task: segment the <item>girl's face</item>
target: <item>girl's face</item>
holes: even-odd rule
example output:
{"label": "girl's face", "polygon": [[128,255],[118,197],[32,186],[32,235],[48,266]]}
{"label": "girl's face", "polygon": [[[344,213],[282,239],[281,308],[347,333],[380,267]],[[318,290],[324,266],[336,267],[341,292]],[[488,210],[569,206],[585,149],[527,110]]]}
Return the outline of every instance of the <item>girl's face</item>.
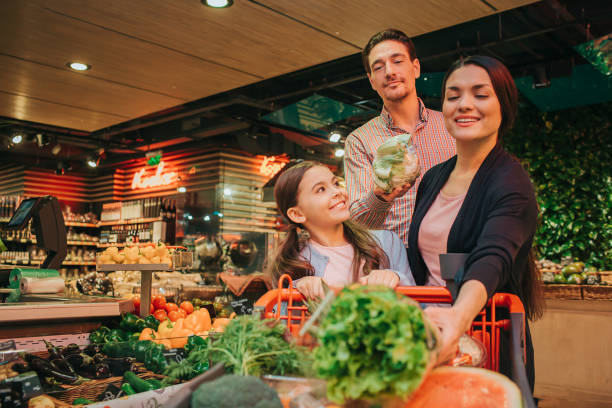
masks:
{"label": "girl's face", "polygon": [[327,167],[321,166],[315,166],[306,171],[299,185],[298,190],[297,205],[288,209],[287,213],[288,217],[294,222],[304,225],[307,229],[313,227],[326,228],[338,225],[350,218],[348,206],[348,195],[346,190],[341,187],[337,179]]}
{"label": "girl's face", "polygon": [[486,70],[476,65],[465,65],[452,73],[447,79],[443,107],[443,113],[446,127],[451,135],[459,142],[467,142],[492,138],[496,140],[502,118],[500,104]]}

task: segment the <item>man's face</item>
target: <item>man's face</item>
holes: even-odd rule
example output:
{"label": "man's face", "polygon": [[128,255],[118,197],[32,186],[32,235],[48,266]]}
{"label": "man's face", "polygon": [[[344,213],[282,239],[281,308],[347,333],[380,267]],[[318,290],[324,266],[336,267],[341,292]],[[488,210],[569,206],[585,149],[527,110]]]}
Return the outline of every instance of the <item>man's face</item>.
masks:
{"label": "man's face", "polygon": [[415,91],[415,79],[420,76],[420,65],[418,59],[411,60],[408,50],[404,44],[398,41],[392,40],[386,40],[376,45],[369,54],[368,61],[371,71],[368,75],[372,88],[378,93],[385,103],[396,103],[401,101]]}

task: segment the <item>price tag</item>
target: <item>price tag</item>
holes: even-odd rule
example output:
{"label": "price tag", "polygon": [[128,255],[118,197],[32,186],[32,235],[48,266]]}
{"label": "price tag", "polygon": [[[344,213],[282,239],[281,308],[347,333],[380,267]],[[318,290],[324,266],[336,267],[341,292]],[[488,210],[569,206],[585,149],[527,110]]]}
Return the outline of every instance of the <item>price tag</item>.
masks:
{"label": "price tag", "polygon": [[12,361],[18,357],[16,350],[16,346],[14,340],[8,340],[8,341],[0,343],[0,365],[5,364]]}
{"label": "price tag", "polygon": [[180,363],[183,359],[187,357],[187,356],[184,349],[182,348],[172,348],[174,349],[165,350],[163,353],[164,357],[165,357],[167,362],[170,363],[175,362]]}
{"label": "price tag", "polygon": [[116,399],[121,397],[125,395],[125,393],[118,387],[113,384],[109,384],[108,386],[103,393],[98,396],[97,401],[107,401]]}
{"label": "price tag", "polygon": [[253,303],[250,299],[244,298],[245,299],[234,300],[236,301],[231,301],[230,304],[237,315],[248,315],[252,314],[253,310]]}

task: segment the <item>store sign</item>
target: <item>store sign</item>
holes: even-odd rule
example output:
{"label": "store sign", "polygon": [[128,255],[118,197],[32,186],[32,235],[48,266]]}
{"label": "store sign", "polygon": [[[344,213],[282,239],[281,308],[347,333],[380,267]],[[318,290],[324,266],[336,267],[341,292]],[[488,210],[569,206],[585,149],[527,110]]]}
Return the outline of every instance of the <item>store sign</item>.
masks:
{"label": "store sign", "polygon": [[150,176],[145,176],[148,168],[143,168],[134,174],[131,189],[145,189],[147,188],[164,186],[172,184],[177,181],[177,172],[168,172],[164,173],[164,168],[165,164],[162,160],[157,167],[155,174]]}
{"label": "store sign", "polygon": [[272,177],[282,169],[285,163],[281,161],[277,161],[277,158],[274,156],[266,157],[268,156],[264,157],[259,169],[260,174],[265,176]]}

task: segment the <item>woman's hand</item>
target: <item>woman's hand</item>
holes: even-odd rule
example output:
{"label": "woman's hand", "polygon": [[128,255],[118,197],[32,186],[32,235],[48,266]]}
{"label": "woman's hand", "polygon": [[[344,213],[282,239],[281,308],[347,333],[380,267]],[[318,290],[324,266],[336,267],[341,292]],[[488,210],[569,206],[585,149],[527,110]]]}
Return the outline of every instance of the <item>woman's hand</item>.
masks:
{"label": "woman's hand", "polygon": [[458,341],[461,335],[465,333],[469,327],[470,322],[466,325],[465,320],[455,309],[442,307],[427,307],[424,312],[431,322],[440,329],[440,347],[436,365],[443,364],[456,356],[458,348]]}
{"label": "woman's hand", "polygon": [[298,280],[295,284],[296,289],[308,300],[322,298],[325,294],[323,288],[322,281],[322,277],[311,276],[307,276],[309,277],[304,277]]}
{"label": "woman's hand", "polygon": [[382,285],[394,289],[398,284],[400,279],[398,274],[391,270],[386,269],[384,270],[373,270],[366,276],[360,277],[360,283],[367,285]]}

